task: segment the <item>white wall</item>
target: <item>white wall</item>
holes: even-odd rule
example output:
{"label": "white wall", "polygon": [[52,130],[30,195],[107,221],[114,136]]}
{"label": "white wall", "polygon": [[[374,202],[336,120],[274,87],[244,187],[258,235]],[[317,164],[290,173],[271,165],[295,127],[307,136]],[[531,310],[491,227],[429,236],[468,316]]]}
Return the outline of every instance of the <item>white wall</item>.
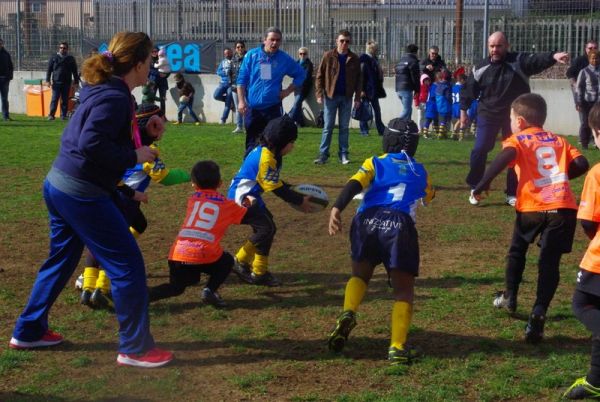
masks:
{"label": "white wall", "polygon": [[[548,116],[545,128],[554,132],[567,135],[578,135],[579,119],[575,109],[569,85],[567,80],[547,80],[531,80],[532,91],[541,94],[548,103]],[[214,100],[212,96],[219,82],[219,78],[215,75],[186,75],[186,79],[195,87],[196,91],[194,109],[202,121],[214,123],[218,122],[222,113],[224,104]],[[45,72],[36,72],[22,71],[14,73],[14,80],[10,83],[9,100],[11,113],[18,113],[22,114],[26,112],[24,88],[23,80],[45,78]],[[382,116],[384,123],[399,115],[401,110],[401,104],[395,92],[394,77],[385,78],[384,86],[388,96],[380,101],[382,112]],[[176,121],[177,111],[177,92],[174,88],[175,84],[171,77],[169,81],[169,91],[167,95],[167,119]],[[304,106],[306,117],[312,120],[320,109],[312,93]],[[285,111],[289,111],[293,103],[293,96],[289,96],[283,102]],[[139,87],[133,92],[137,99],[141,100],[141,93]],[[358,128],[358,121],[351,120],[351,127]],[[230,114],[229,122],[233,122],[233,114]],[[413,119],[416,119],[416,112],[413,108]],[[283,86],[287,86],[289,81],[285,81]]]}

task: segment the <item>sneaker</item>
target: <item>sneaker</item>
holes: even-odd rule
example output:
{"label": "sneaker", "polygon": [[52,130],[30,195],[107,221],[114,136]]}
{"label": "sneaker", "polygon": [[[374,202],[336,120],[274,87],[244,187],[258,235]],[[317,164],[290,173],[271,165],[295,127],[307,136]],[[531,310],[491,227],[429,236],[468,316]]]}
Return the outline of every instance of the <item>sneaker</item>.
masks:
{"label": "sneaker", "polygon": [[81,293],[80,298],[80,302],[82,305],[86,305],[92,307],[91,299],[92,293],[91,291],[87,290],[83,290]]}
{"label": "sneaker", "polygon": [[323,157],[324,156],[319,156],[318,158],[314,160],[314,164],[321,165],[325,165],[323,164],[327,163],[327,158]]}
{"label": "sneaker", "polygon": [[78,290],[82,290],[83,288],[83,274],[80,274],[76,280],[75,283],[75,289]]}
{"label": "sneaker", "polygon": [[481,199],[474,195],[474,190],[471,190],[470,194],[469,201],[471,205],[479,205]]}
{"label": "sneaker", "polygon": [[233,270],[242,281],[248,283],[253,283],[251,277],[252,272],[251,269],[250,264],[244,263],[245,262],[241,262],[236,258],[234,258],[234,263]]}
{"label": "sneaker", "polygon": [[405,349],[399,349],[395,347],[390,347],[388,354],[388,359],[391,365],[409,365],[422,356],[422,353],[418,349],[410,347],[406,347]]}
{"label": "sneaker", "polygon": [[103,293],[101,289],[97,287],[91,295],[90,300],[91,305],[97,308],[102,308],[110,310],[114,310],[114,304],[111,297],[109,293]]}
{"label": "sneaker", "polygon": [[493,305],[494,307],[499,309],[504,308],[508,310],[512,314],[516,312],[517,304],[516,297],[511,297],[513,298],[508,297],[504,291],[500,291],[496,293],[494,298]]}
{"label": "sneaker", "polygon": [[256,285],[272,287],[277,287],[282,285],[282,282],[275,277],[269,272],[261,275],[257,275],[253,271],[250,276],[252,282],[251,283]]}
{"label": "sneaker", "polygon": [[168,363],[173,360],[173,352],[168,351],[157,348],[153,348],[142,354],[127,354],[119,353],[117,359],[117,364],[124,366],[129,366],[145,368],[151,368],[160,367]]}
{"label": "sneaker", "polygon": [[346,310],[339,316],[336,322],[336,326],[329,336],[328,341],[328,346],[329,350],[337,353],[341,352],[344,347],[348,337],[351,331],[356,325],[356,313],[350,310]]}
{"label": "sneaker", "polygon": [[581,377],[574,382],[565,392],[562,397],[566,399],[600,399],[600,388],[593,386],[587,382],[586,377]]}
{"label": "sneaker", "polygon": [[234,134],[243,133],[244,131],[241,127],[237,127],[231,132]]}
{"label": "sneaker", "polygon": [[506,204],[513,207],[516,205],[517,200],[516,196],[507,195],[506,198]]}
{"label": "sneaker", "polygon": [[220,120],[219,124],[221,125],[225,125],[226,124],[225,120]]}
{"label": "sneaker", "polygon": [[55,120],[55,117],[50,115],[50,116],[47,117],[48,122],[49,121],[51,121]]}
{"label": "sneaker", "polygon": [[171,123],[174,125],[179,125],[183,123],[179,121],[175,121]]}
{"label": "sneaker", "polygon": [[527,343],[536,344],[543,340],[544,333],[545,315],[541,315],[531,314],[527,325],[525,331],[525,340]]}
{"label": "sneaker", "polygon": [[201,295],[201,299],[204,304],[208,304],[211,305],[216,308],[223,308],[227,306],[227,305],[220,296],[217,292],[213,292],[208,288],[204,288]]}
{"label": "sneaker", "polygon": [[344,165],[346,165],[350,163],[350,160],[349,160],[347,155],[343,154],[340,159],[341,163]]}
{"label": "sneaker", "polygon": [[369,133],[367,132],[361,132],[360,135],[364,137],[370,136],[369,135]]}
{"label": "sneaker", "polygon": [[198,121],[194,123],[196,127],[197,126],[200,126],[202,124]]}
{"label": "sneaker", "polygon": [[48,329],[45,333],[40,340],[31,342],[21,341],[13,337],[10,339],[9,347],[13,349],[30,349],[35,348],[46,347],[56,345],[62,343],[64,340],[63,336],[53,331]]}

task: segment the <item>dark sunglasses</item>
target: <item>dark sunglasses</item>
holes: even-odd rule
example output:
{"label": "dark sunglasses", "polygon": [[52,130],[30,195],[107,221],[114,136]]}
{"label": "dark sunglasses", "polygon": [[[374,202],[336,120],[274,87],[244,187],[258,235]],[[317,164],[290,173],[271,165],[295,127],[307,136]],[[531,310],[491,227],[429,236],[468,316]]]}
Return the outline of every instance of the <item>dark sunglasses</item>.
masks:
{"label": "dark sunglasses", "polygon": [[339,42],[342,43],[350,43],[350,40],[348,39],[340,39]]}
{"label": "dark sunglasses", "polygon": [[308,53],[302,52],[300,52],[299,55],[305,55]]}

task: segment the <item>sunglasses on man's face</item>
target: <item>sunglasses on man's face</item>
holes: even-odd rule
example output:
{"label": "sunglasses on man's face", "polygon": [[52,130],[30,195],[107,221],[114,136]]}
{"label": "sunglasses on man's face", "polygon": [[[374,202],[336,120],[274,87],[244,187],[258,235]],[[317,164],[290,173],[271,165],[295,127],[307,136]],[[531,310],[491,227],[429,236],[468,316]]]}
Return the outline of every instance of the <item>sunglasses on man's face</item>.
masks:
{"label": "sunglasses on man's face", "polygon": [[597,47],[587,47],[587,50],[596,50],[599,48]]}
{"label": "sunglasses on man's face", "polygon": [[69,48],[66,47],[59,47],[60,50],[65,50]]}
{"label": "sunglasses on man's face", "polygon": [[299,55],[305,55],[308,53],[299,53]]}

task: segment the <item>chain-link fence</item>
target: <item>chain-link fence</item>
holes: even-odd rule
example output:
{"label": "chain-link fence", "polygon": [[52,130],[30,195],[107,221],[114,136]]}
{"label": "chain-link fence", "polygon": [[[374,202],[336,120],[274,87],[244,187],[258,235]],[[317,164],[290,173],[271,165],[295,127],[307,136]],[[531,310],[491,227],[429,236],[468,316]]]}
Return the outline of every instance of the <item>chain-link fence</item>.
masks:
{"label": "chain-link fence", "polygon": [[338,29],[348,29],[353,35],[353,51],[361,53],[367,40],[378,41],[382,63],[390,73],[408,43],[416,43],[420,49],[419,56],[424,56],[429,46],[436,45],[449,64],[469,64],[481,58],[485,51],[487,33],[499,30],[506,32],[513,50],[533,51],[566,50],[573,55],[582,54],[586,39],[599,37],[600,22],[597,18],[600,0],[256,0],[249,1],[235,0],[59,0],[0,0],[0,38],[4,39],[6,49],[13,54],[16,66],[22,70],[45,69],[49,56],[55,52],[60,41],[68,41],[71,53],[81,61],[85,56],[91,43],[108,40],[116,32],[124,30],[139,30],[148,32],[154,40],[164,42],[185,40],[218,41],[216,61],[220,59],[221,47],[230,46],[237,40],[245,40],[250,47],[260,43],[265,29],[270,26],[279,26],[284,34],[283,50],[295,55],[297,47],[306,46],[313,61],[318,62],[322,53],[332,47]]}

